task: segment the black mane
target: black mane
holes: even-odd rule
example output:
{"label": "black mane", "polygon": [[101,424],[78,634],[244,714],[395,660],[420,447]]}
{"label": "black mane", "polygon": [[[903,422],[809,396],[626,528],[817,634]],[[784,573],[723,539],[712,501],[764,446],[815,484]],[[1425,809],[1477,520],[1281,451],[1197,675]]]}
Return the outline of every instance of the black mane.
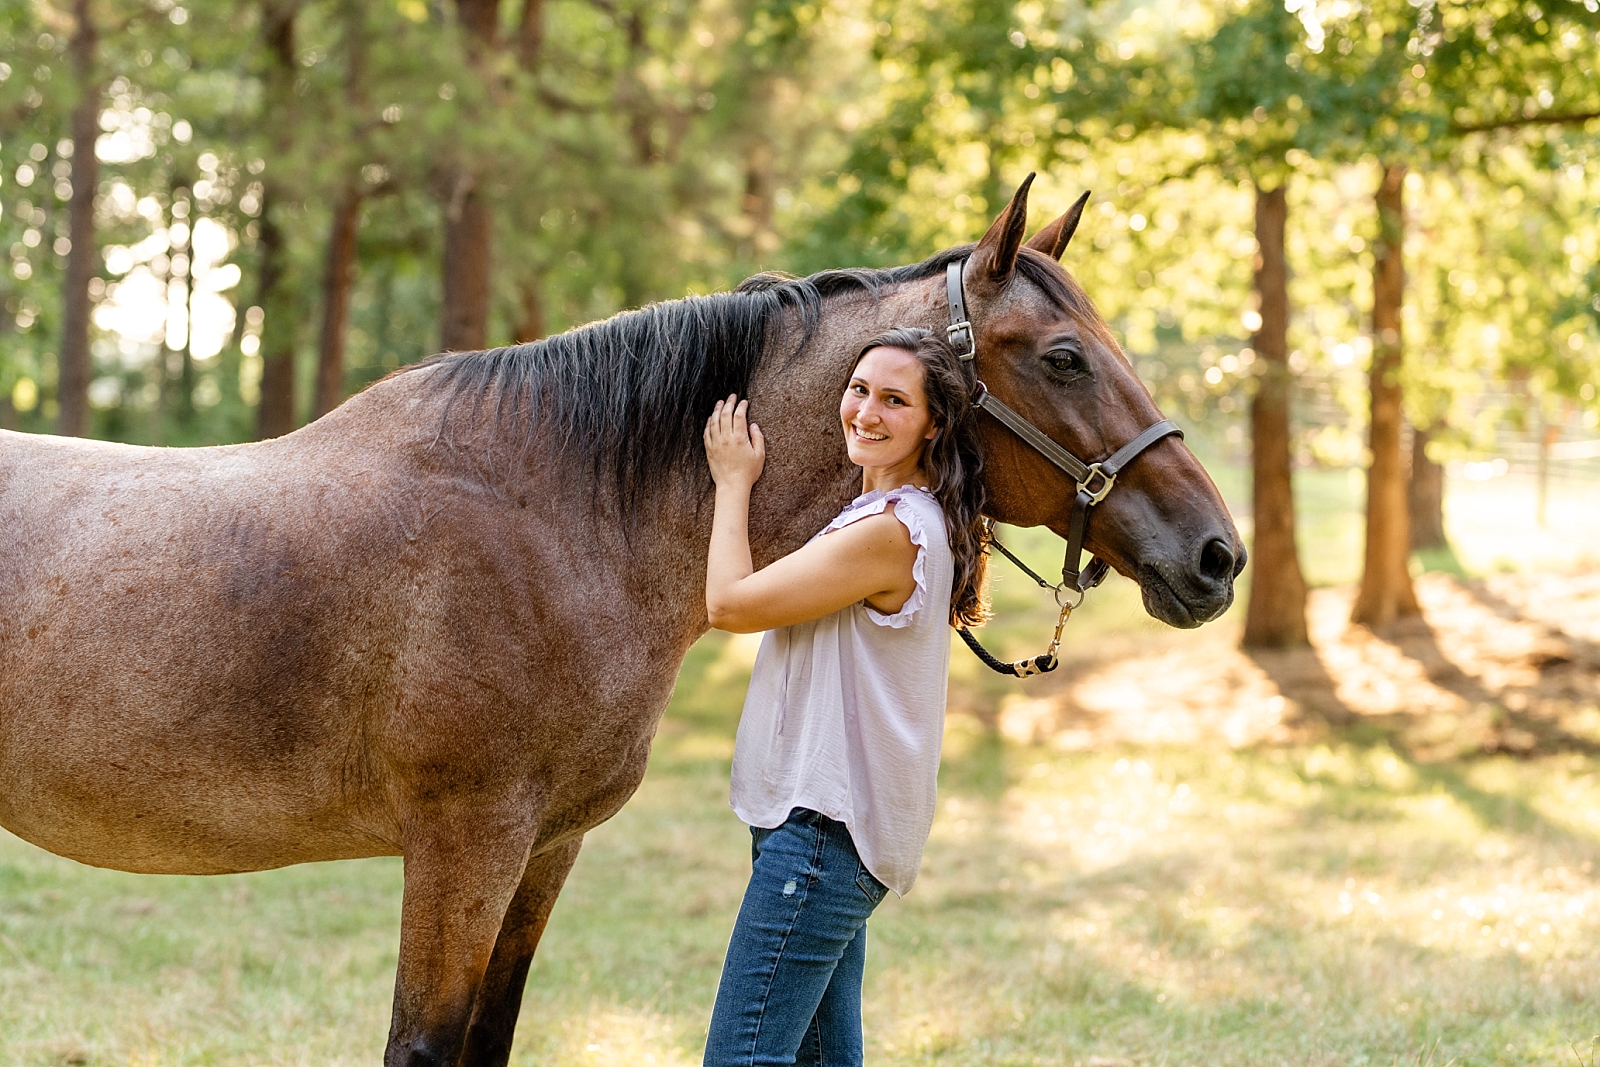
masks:
{"label": "black mane", "polygon": [[[920,263],[885,269],[830,269],[804,278],[762,273],[745,280],[734,291],[657,303],[535,342],[483,351],[442,354],[417,366],[429,373],[428,388],[447,394],[446,420],[457,401],[471,400],[474,417],[492,403],[496,430],[529,443],[541,427],[558,434],[563,449],[588,461],[596,476],[613,475],[627,511],[641,497],[673,476],[699,448],[704,421],[717,400],[734,393],[745,396],[754,373],[769,352],[783,346],[778,326],[786,309],[797,313],[802,333],[788,354],[797,357],[814,334],[825,299],[848,293],[878,294],[883,288],[944,273],[947,264],[969,256],[971,244],[948,249]],[[1050,260],[1025,250],[1018,260],[1019,271],[1066,310],[1093,310],[1086,296]]]}

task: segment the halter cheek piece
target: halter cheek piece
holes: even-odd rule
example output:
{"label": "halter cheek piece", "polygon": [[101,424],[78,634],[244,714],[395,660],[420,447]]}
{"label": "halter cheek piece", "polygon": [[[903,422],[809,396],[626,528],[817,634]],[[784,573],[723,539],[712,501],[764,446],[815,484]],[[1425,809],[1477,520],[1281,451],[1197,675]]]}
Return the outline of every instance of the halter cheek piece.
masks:
{"label": "halter cheek piece", "polygon": [[[1168,419],[1152,425],[1104,460],[1086,464],[996,397],[979,380],[973,404],[994,417],[1073,480],[1077,489],[1070,516],[1061,583],[1053,587],[993,538],[991,521],[985,520],[990,532],[989,542],[1019,566],[1043,588],[1053,588],[1060,611],[1053,638],[1045,655],[1009,664],[989,654],[965,626],[958,628],[962,638],[986,665],[999,672],[1022,677],[1054,671],[1063,627],[1088,590],[1102,583],[1110,568],[1095,556],[1080,570],[1082,550],[1090,510],[1109,494],[1124,467],[1150,447],[1168,436],[1184,437],[1181,429]],[[966,260],[949,263],[946,274],[950,321],[946,334],[964,362],[976,360],[976,332],[967,314],[962,275]]]}

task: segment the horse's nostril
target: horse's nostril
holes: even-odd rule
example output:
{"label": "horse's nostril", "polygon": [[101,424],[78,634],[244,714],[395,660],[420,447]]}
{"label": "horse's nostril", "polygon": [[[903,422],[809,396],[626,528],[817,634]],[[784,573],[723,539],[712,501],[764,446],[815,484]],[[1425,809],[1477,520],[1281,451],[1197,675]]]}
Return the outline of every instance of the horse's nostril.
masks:
{"label": "horse's nostril", "polygon": [[1225,582],[1235,575],[1235,556],[1229,545],[1220,538],[1213,538],[1206,543],[1202,550],[1200,558],[1200,570],[1203,575],[1215,582]]}

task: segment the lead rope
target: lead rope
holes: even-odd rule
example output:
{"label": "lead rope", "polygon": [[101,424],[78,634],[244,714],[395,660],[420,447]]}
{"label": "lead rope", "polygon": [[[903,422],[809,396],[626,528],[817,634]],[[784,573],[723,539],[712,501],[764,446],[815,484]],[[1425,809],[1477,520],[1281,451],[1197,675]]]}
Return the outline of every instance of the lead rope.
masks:
{"label": "lead rope", "polygon": [[1078,601],[1063,604],[1061,597],[1065,584],[1053,586],[1002,544],[993,534],[993,521],[985,517],[984,524],[988,545],[998,550],[1034,581],[1041,588],[1055,591],[1059,612],[1052,638],[1045,653],[1035,657],[1013,662],[1002,661],[989,652],[965,625],[958,627],[958,632],[965,644],[988,667],[998,673],[1019,678],[1049,673],[1059,666],[1058,652],[1063,630],[1074,608],[1083,601],[1083,591],[1078,591]]}
{"label": "lead rope", "polygon": [[1072,610],[1070,606],[1062,605],[1050,644],[1045,654],[1029,659],[1007,663],[996,658],[982,645],[966,626],[958,627],[958,633],[966,644],[985,665],[1000,674],[1022,678],[1048,673],[1056,669],[1059,664],[1057,655],[1063,630]]}

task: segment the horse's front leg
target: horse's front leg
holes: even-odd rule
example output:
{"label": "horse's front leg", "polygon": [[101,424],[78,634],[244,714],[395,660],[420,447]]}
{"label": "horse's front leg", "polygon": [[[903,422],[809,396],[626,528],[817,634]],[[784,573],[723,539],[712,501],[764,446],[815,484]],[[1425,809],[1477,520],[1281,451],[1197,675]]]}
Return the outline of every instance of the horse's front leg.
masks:
{"label": "horse's front leg", "polygon": [[414,820],[406,835],[400,951],[390,1036],[384,1058],[385,1067],[457,1067],[476,1000],[507,910],[522,881],[536,827],[536,814],[514,803],[497,806],[472,805]]}
{"label": "horse's front leg", "polygon": [[532,857],[502,923],[488,968],[480,988],[460,1063],[461,1067],[503,1067],[508,1061],[529,967],[556,899],[583,843],[581,836]]}

